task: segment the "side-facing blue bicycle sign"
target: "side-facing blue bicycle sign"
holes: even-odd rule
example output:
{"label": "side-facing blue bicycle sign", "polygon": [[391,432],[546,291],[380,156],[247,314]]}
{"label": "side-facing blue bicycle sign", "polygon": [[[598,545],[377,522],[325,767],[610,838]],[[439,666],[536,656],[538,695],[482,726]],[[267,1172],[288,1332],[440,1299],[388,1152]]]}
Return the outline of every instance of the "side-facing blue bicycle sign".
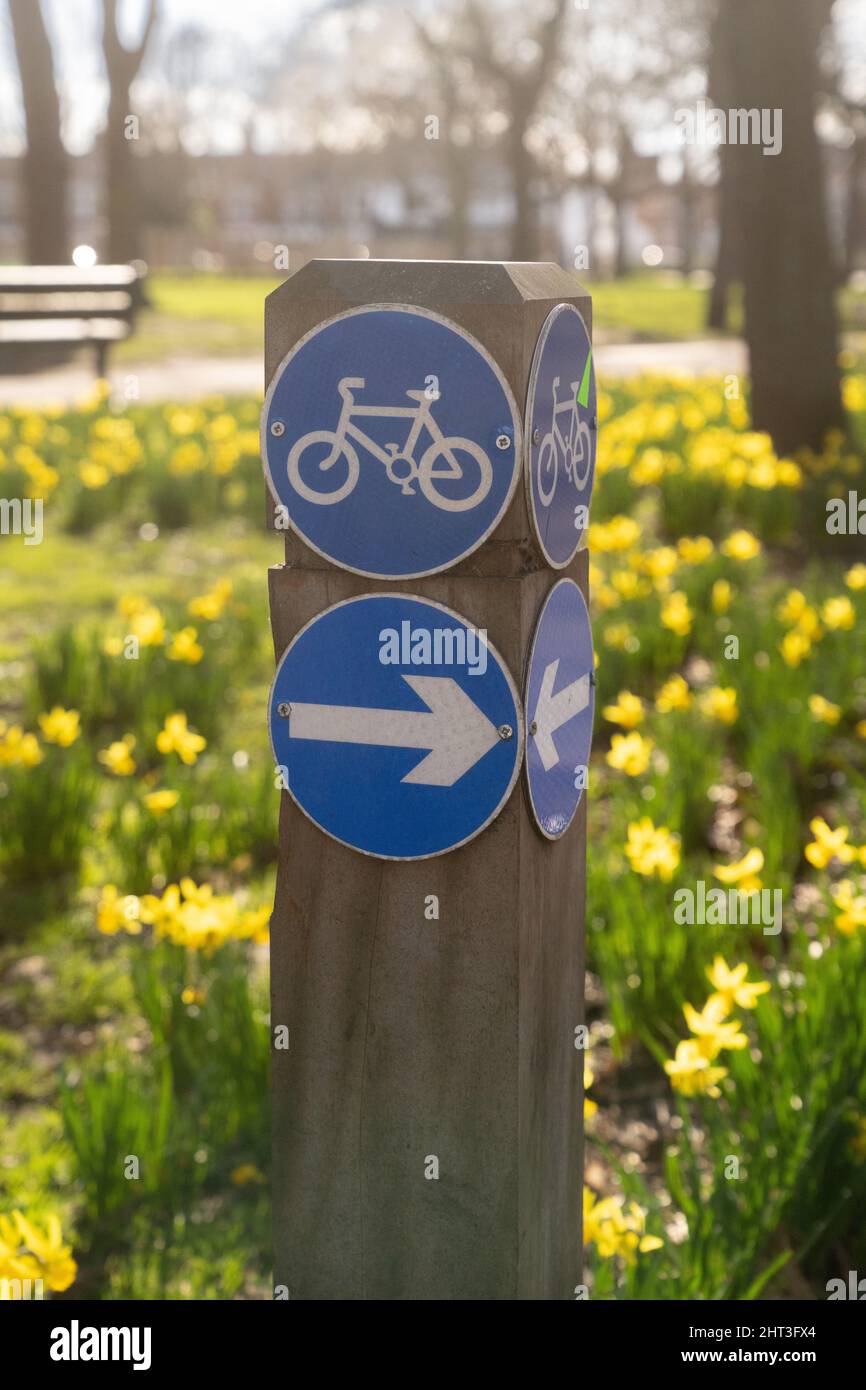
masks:
{"label": "side-facing blue bicycle sign", "polygon": [[473,838],[497,816],[511,793],[522,761],[523,723],[519,697],[509,672],[483,630],[476,629],[463,617],[432,601],[399,594],[376,594],[345,600],[317,615],[293,639],[280,661],[271,691],[270,726],[273,751],[284,785],[302,811],[329,836],[366,855],[403,860],[431,857],[457,848]]}
{"label": "side-facing blue bicycle sign", "polygon": [[564,568],[573,558],[586,526],[593,484],[597,439],[597,400],[592,345],[582,317],[574,306],[564,302],[551,311],[542,327],[532,361],[526,413],[526,483],[533,524],[543,555],[554,568]]}
{"label": "side-facing blue bicycle sign", "polygon": [[516,404],[501,370],[483,347],[460,327],[427,310],[403,305],[359,307],[334,317],[303,337],[278,367],[266,397],[262,418],[262,453],[270,489],[290,525],[313,549],[343,568],[374,578],[410,578],[438,572],[458,562],[485,541],[505,513],[517,483],[521,453],[521,428]]}

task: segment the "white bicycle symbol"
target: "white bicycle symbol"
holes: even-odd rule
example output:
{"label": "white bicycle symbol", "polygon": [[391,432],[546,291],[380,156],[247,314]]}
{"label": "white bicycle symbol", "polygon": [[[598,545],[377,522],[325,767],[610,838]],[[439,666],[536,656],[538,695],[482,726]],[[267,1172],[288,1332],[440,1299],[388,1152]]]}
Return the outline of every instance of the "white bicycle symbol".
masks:
{"label": "white bicycle symbol", "polygon": [[[423,495],[436,507],[451,512],[467,511],[480,504],[489,492],[493,477],[492,464],[486,452],[472,440],[458,436],[444,436],[432,414],[432,404],[440,395],[422,390],[407,390],[406,396],[418,404],[412,407],[362,406],[355,404],[353,392],[365,388],[365,379],[344,377],[340,380],[337,388],[343,402],[336,430],[314,430],[297,440],[288,456],[288,476],[295,491],[308,501],[321,505],[330,505],[340,502],[354,490],[360,475],[360,463],[357,450],[350,441],[354,440],[385,466],[388,479],[401,488],[404,495],[415,495],[414,483],[416,479]],[[318,491],[304,480],[301,473],[302,456],[322,443],[330,446],[329,452],[317,462],[320,473],[326,473],[343,458],[346,466],[346,479],[335,490]],[[390,442],[383,448],[357,424],[358,417],[411,419],[412,423],[405,446]],[[474,490],[468,497],[454,498],[440,492],[437,487],[442,480],[461,480],[465,472],[456,455],[458,451],[478,466],[479,480]],[[425,428],[433,440],[417,463],[414,455],[421,433]]]}
{"label": "white bicycle symbol", "polygon": [[[547,508],[551,503],[557,486],[559,458],[563,457],[565,470],[578,492],[586,485],[592,462],[592,450],[589,426],[579,418],[577,396],[580,382],[571,382],[571,397],[558,403],[556,396],[560,381],[558,376],[553,379],[553,417],[551,429],[542,441],[538,454],[537,485],[541,504]],[[560,426],[559,418],[564,412],[570,413],[566,431]]]}

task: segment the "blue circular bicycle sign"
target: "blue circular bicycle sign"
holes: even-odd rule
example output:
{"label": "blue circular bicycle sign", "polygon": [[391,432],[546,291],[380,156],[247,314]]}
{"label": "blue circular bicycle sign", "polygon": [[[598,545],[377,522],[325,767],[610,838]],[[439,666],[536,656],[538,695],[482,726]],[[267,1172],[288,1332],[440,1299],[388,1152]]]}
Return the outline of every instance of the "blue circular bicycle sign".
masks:
{"label": "blue circular bicycle sign", "polygon": [[542,327],[531,365],[526,417],[526,480],[534,528],[545,559],[555,568],[564,568],[575,555],[587,524],[594,477],[597,441],[597,397],[591,340],[579,310],[565,302],[551,311]]}
{"label": "blue circular bicycle sign", "polygon": [[340,567],[370,577],[394,579],[420,577],[447,569],[481,545],[503,517],[516,487],[522,444],[517,404],[501,371],[487,351],[460,327],[425,309],[400,304],[352,308],[316,327],[291,350],[278,367],[265,399],[262,420],[262,454],[269,486],[288,523],[311,548]]}

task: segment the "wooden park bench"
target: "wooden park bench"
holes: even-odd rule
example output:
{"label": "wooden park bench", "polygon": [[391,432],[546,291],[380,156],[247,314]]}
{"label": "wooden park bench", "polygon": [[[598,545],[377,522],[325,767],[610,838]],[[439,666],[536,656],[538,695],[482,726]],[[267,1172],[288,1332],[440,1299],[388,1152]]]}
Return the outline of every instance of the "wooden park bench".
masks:
{"label": "wooden park bench", "polygon": [[70,349],[85,344],[94,347],[96,370],[101,377],[106,374],[109,348],[130,335],[141,298],[142,275],[134,266],[118,264],[81,269],[74,266],[0,266],[0,372],[22,372],[66,360]]}

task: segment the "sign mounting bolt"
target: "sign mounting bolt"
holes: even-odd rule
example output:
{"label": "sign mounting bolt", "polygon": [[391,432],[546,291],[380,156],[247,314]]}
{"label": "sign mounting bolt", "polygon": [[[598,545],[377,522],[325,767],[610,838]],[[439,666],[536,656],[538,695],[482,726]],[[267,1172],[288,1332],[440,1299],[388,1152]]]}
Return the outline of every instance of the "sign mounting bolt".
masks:
{"label": "sign mounting bolt", "polygon": [[513,730],[511,725],[504,723],[498,727],[498,734],[501,740],[505,741],[511,739],[513,735]]}
{"label": "sign mounting bolt", "polygon": [[529,726],[529,732],[532,737],[537,733],[538,727],[537,723],[534,719]]}
{"label": "sign mounting bolt", "polygon": [[287,718],[291,715],[292,708],[290,703],[282,702],[277,705],[277,712],[280,717]]}
{"label": "sign mounting bolt", "polygon": [[504,432],[500,432],[496,438],[496,447],[500,450],[505,450],[509,448],[511,444],[511,436]]}
{"label": "sign mounting bolt", "polygon": [[278,437],[282,436],[285,432],[285,424],[281,421],[274,421],[270,427],[270,431],[273,436]]}
{"label": "sign mounting bolt", "polygon": [[532,441],[533,445],[538,445],[540,438],[540,431],[538,427],[533,429],[532,436]]}

